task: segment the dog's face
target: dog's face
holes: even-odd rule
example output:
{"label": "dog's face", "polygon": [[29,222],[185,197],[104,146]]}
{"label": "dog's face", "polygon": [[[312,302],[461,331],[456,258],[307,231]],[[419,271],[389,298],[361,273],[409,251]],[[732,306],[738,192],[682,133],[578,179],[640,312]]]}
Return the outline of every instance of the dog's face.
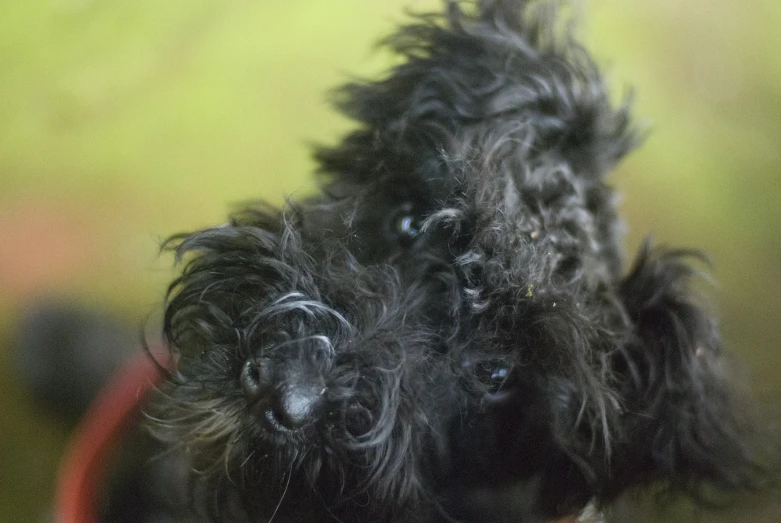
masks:
{"label": "dog's face", "polygon": [[446,18],[422,19],[388,40],[408,60],[379,83],[347,85],[337,102],[360,126],[336,147],[319,149],[323,194],[278,210],[260,207],[237,215],[228,225],[177,238],[171,242],[186,263],[181,277],[171,285],[164,332],[179,364],[158,414],[215,494],[215,513],[224,518],[235,504],[249,520],[331,521],[437,521],[443,511],[464,521],[553,519],[575,515],[591,499],[606,503],[630,487],[661,480],[696,496],[701,479],[723,488],[749,487],[764,472],[732,407],[734,401],[720,370],[720,346],[711,321],[689,296],[685,254],[644,250],[629,275],[623,277],[612,192],[602,177],[634,143],[626,107],[613,109],[599,74],[586,54],[546,16],[531,16],[523,1],[484,2],[473,16],[452,5]]}
{"label": "dog's face", "polygon": [[[433,357],[443,346],[423,317],[426,291],[402,285],[396,271],[387,266],[363,267],[341,243],[315,236],[300,222],[292,222],[293,216],[255,210],[235,218],[230,225],[188,236],[176,245],[181,255],[197,252],[173,286],[165,318],[165,331],[179,363],[166,397],[158,405],[164,436],[191,454],[193,467],[216,496],[215,514],[235,510],[237,492],[242,512],[263,521],[277,512],[282,521],[326,521],[335,516],[357,521],[367,517],[388,519],[383,503],[395,511],[393,500],[406,507],[423,499],[422,468],[432,457],[421,457],[422,448],[437,452],[429,424],[445,412],[428,413],[434,393],[447,409],[456,390],[451,361]],[[328,257],[313,257],[317,249],[328,253]]]}

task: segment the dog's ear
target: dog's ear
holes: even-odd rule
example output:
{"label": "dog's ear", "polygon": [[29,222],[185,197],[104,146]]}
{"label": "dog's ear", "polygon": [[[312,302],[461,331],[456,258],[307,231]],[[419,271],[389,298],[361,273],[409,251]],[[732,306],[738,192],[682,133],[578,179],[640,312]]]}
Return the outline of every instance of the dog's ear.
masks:
{"label": "dog's ear", "polygon": [[653,250],[646,242],[629,274],[620,284],[619,293],[630,327],[630,336],[614,361],[614,370],[624,408],[615,437],[608,481],[601,495],[606,501],[613,498],[629,487],[644,483],[662,483],[672,492],[682,492],[701,502],[709,503],[719,501],[724,493],[759,490],[776,477],[776,454],[758,428],[748,396],[739,389],[730,373],[730,358],[724,350],[714,321],[695,299],[690,280],[696,273],[691,264],[692,258],[702,256],[690,251]]}

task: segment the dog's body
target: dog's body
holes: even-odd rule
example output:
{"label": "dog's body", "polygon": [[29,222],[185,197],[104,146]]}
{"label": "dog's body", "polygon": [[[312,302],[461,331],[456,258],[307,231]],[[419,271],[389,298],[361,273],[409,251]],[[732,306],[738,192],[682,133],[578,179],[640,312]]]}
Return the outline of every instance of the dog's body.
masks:
{"label": "dog's body", "polygon": [[324,189],[321,195],[277,209],[260,206],[235,215],[228,225],[173,238],[168,244],[183,262],[182,276],[171,285],[163,330],[176,364],[163,393],[147,409],[160,439],[187,462],[193,502],[217,521],[333,522],[548,521],[575,517],[591,502],[602,506],[633,487],[660,483],[698,499],[708,491],[758,489],[772,469],[724,374],[722,349],[713,323],[690,294],[688,253],[643,248],[628,275],[624,273],[613,194],[603,177],[635,143],[626,105],[614,109],[596,66],[547,10],[509,0],[480,2],[473,14],[450,2],[444,17],[422,17],[387,41],[407,59],[380,82],[347,85],[337,105],[360,124],[338,147],[318,150]]}

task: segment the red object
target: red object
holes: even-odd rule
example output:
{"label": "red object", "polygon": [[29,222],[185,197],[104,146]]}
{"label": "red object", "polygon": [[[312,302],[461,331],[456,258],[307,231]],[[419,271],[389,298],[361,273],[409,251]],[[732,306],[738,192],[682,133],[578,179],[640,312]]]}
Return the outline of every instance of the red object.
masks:
{"label": "red object", "polygon": [[[55,497],[55,523],[97,523],[97,499],[111,452],[120,438],[124,429],[138,410],[140,402],[148,391],[161,381],[163,374],[147,354],[140,354],[127,362],[119,369],[93,401],[86,414],[71,438],[59,467]],[[167,365],[167,356],[154,356],[161,365]]]}

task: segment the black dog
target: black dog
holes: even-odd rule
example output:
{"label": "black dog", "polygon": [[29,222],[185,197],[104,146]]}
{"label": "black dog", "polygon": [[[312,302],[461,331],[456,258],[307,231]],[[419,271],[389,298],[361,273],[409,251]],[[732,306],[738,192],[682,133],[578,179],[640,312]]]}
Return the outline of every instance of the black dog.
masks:
{"label": "black dog", "polygon": [[347,85],[339,92],[338,105],[359,127],[336,147],[318,150],[323,188],[321,195],[276,209],[260,205],[235,215],[226,226],[175,237],[167,243],[183,264],[182,275],[170,286],[163,331],[176,364],[162,393],[147,409],[160,439],[189,466],[192,503],[216,521],[297,522],[573,521],[590,502],[600,507],[637,486],[661,485],[708,503],[710,494],[760,489],[773,474],[772,457],[725,375],[725,360],[715,326],[689,289],[694,253],[644,247],[626,276],[620,253],[614,195],[602,178],[637,143],[626,105],[613,108],[598,69],[546,6],[515,0],[485,0],[470,10],[453,0],[441,16],[422,16],[387,40],[387,45],[407,59],[380,82]]}

